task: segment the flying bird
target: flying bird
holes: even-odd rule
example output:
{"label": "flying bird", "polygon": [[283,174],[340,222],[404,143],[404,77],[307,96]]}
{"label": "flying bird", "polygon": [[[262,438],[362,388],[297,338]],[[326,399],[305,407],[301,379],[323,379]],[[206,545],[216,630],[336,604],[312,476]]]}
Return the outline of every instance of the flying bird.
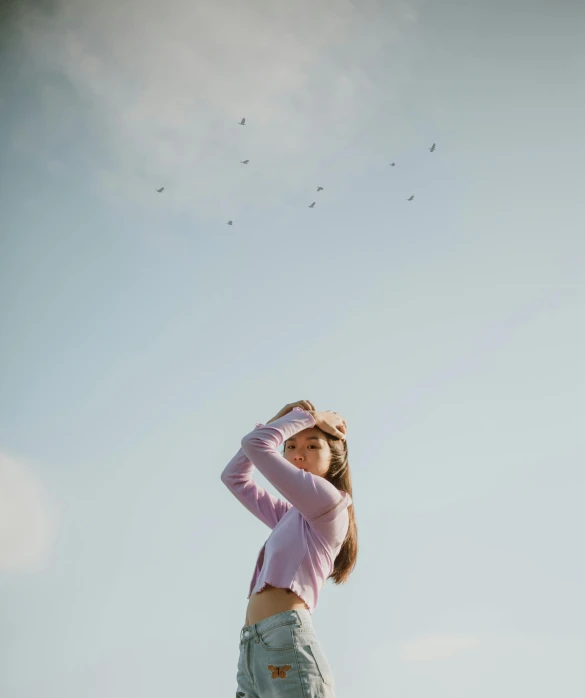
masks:
{"label": "flying bird", "polygon": [[434,142],[429,150],[431,152],[433,152],[435,149],[436,145]]}
{"label": "flying bird", "polygon": [[233,220],[232,222],[231,220],[226,223],[231,226],[233,222]]}
{"label": "flying bird", "polygon": [[244,118],[242,118],[241,122],[238,122],[240,126],[241,125],[246,125],[246,119]]}
{"label": "flying bird", "polygon": [[414,195],[410,195],[412,196],[407,199],[408,201],[412,201],[414,199]]}
{"label": "flying bird", "polygon": [[308,206],[311,208],[313,208],[314,207],[316,202],[314,202],[310,205]]}
{"label": "flying bird", "polygon": [[162,188],[155,190],[159,193],[163,193],[162,192],[164,189],[164,187],[160,187]]}
{"label": "flying bird", "polygon": [[389,164],[392,166],[395,166],[395,163],[393,162]]}
{"label": "flying bird", "polygon": [[248,164],[249,162],[248,158],[247,160],[241,161],[239,161],[243,164]]}
{"label": "flying bird", "polygon": [[323,190],[323,187],[318,187],[317,190],[318,193],[320,191]]}

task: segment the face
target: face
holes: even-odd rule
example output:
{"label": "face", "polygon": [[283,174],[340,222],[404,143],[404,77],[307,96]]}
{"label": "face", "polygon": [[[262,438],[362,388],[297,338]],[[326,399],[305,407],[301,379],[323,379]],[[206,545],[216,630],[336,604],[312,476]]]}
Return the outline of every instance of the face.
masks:
{"label": "face", "polygon": [[330,463],[331,451],[329,444],[326,438],[320,430],[313,427],[304,430],[286,440],[285,449],[283,453],[284,458],[296,467],[317,476],[323,477],[329,468]]}

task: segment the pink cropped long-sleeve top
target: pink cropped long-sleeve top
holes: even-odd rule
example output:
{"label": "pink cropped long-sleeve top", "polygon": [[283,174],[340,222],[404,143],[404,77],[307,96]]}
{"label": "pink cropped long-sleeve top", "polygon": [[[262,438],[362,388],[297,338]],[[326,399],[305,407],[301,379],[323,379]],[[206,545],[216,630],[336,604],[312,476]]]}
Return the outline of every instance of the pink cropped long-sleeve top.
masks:
{"label": "pink cropped long-sleeve top", "polygon": [[[221,480],[241,503],[272,530],[259,553],[249,590],[248,599],[269,584],[274,587],[290,589],[304,601],[311,615],[317,606],[320,591],[333,569],[335,559],[345,539],[349,523],[348,506],[352,504],[352,497],[323,478],[301,470],[285,459],[276,449],[288,438],[305,429],[315,426],[314,416],[296,406],[292,411],[268,425],[256,424],[256,428],[242,439],[240,449],[221,474]],[[254,465],[288,501],[275,497],[257,484],[253,479]]]}

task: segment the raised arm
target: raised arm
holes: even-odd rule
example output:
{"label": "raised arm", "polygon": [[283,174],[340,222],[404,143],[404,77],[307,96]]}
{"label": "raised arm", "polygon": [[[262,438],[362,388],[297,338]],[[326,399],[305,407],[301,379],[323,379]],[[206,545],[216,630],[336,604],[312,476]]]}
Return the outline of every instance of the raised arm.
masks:
{"label": "raised arm", "polygon": [[338,508],[343,510],[352,499],[345,493],[341,493],[334,485],[323,478],[304,471],[291,464],[276,450],[286,439],[304,429],[315,426],[315,418],[303,408],[295,407],[291,412],[265,426],[259,425],[242,439],[241,445],[245,454],[266,478],[310,523],[324,514]]}
{"label": "raised arm", "polygon": [[[253,514],[260,520],[273,530],[280,519],[291,507],[290,503],[274,496],[255,482],[253,478],[254,466],[241,447],[224,469],[221,475],[221,480],[237,499]],[[256,429],[265,426],[262,424],[257,424]]]}

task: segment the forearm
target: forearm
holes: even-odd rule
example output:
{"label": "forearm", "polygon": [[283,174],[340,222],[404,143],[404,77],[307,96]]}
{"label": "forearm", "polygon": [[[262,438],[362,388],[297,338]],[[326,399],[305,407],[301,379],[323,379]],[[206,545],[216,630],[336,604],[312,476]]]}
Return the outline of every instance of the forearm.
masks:
{"label": "forearm", "polygon": [[[280,412],[274,417],[266,422],[266,424],[268,424],[277,420],[292,411],[292,408],[284,412]],[[310,410],[302,408],[306,412],[312,416],[315,421],[316,424],[317,422],[317,416],[318,412],[314,410]]]}

